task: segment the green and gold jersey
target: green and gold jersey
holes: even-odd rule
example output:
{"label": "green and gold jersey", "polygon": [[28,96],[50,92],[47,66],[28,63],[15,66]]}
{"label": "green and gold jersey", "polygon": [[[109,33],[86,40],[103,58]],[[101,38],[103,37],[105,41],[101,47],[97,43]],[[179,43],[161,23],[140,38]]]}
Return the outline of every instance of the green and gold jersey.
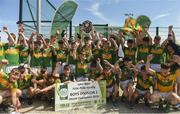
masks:
{"label": "green and gold jersey", "polygon": [[68,52],[69,51],[65,50],[56,49],[57,54],[56,59],[58,61],[65,62],[66,64],[68,56]]}
{"label": "green and gold jersey", "polygon": [[102,73],[103,76],[106,81],[106,87],[108,88],[112,87],[115,83],[115,76],[112,71],[111,72],[105,75],[106,74]]}
{"label": "green and gold jersey", "polygon": [[19,47],[19,61],[20,65],[22,63],[28,62],[29,58],[29,55],[30,51],[28,47],[23,47],[25,46],[21,45]]}
{"label": "green and gold jersey", "polygon": [[42,52],[39,48],[38,50],[35,50],[31,51],[31,63],[30,61],[31,65],[30,63],[31,67],[38,67],[42,66]]}
{"label": "green and gold jersey", "polygon": [[125,57],[129,57],[133,62],[135,65],[136,61],[136,54],[137,48],[131,48],[125,47],[124,50],[124,55]]}
{"label": "green and gold jersey", "polygon": [[95,80],[102,74],[97,70],[93,72],[90,70],[88,77],[89,80],[93,79],[94,80]]}
{"label": "green and gold jersey", "polygon": [[76,73],[77,77],[82,76],[84,76],[88,74],[89,73],[88,62],[86,60],[82,62],[78,61],[76,63]]}
{"label": "green and gold jersey", "polygon": [[165,58],[164,60],[165,54],[164,56],[165,52],[164,54],[164,48],[163,47],[159,45],[157,46],[153,45],[150,50],[150,54],[153,54],[154,57],[151,61],[151,63],[156,64],[160,64],[164,63],[164,62]]}
{"label": "green and gold jersey", "polygon": [[3,72],[0,72],[0,90],[8,90],[13,91],[18,88],[18,86],[17,82],[11,83],[7,80],[9,80],[9,76]]}
{"label": "green and gold jersey", "polygon": [[169,92],[173,91],[174,85],[176,81],[176,78],[175,74],[170,74],[167,76],[166,77],[164,76],[160,73],[156,73],[157,81],[157,89],[161,92]]}
{"label": "green and gold jersey", "polygon": [[102,57],[100,57],[104,60],[106,60],[112,64],[114,64],[116,58],[115,53],[115,51],[111,50],[101,50],[101,53]]}
{"label": "green and gold jersey", "polygon": [[0,43],[0,62],[3,58],[4,60],[4,45],[1,41]]}
{"label": "green and gold jersey", "polygon": [[147,75],[146,79],[143,79],[143,76],[139,73],[137,77],[137,83],[136,88],[141,90],[144,91],[145,90],[149,90],[152,85],[153,87],[154,82],[153,81],[153,77]]}
{"label": "green and gold jersey", "polygon": [[19,65],[19,46],[17,45],[11,45],[5,44],[4,46],[4,50],[5,60],[6,58],[9,62],[9,65]]}
{"label": "green and gold jersey", "polygon": [[121,69],[122,73],[120,79],[120,81],[132,80],[134,77],[134,72],[132,68],[129,68],[125,66]]}
{"label": "green and gold jersey", "polygon": [[143,61],[146,62],[147,61],[147,57],[150,53],[150,47],[149,46],[145,46],[141,45],[138,47],[137,56],[137,61],[145,60]]}
{"label": "green and gold jersey", "polygon": [[93,57],[96,61],[96,59],[101,57],[100,49],[95,48],[94,50],[93,48],[92,55],[93,53]]}
{"label": "green and gold jersey", "polygon": [[23,77],[18,80],[18,88],[22,90],[22,89],[26,89],[30,87],[32,83],[31,82],[32,76],[29,74],[23,74]]}
{"label": "green and gold jersey", "polygon": [[50,48],[46,49],[45,48],[42,52],[42,66],[45,67],[52,67],[52,52]]}

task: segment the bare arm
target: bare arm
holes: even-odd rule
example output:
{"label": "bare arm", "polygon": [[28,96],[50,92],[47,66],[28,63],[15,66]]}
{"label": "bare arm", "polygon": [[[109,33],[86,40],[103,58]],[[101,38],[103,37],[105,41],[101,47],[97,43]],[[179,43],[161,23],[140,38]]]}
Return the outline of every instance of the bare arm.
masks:
{"label": "bare arm", "polygon": [[61,74],[60,70],[62,66],[61,63],[62,62],[57,62],[56,65],[55,70],[54,68],[53,76],[58,77],[59,77],[59,74]]}
{"label": "bare arm", "polygon": [[103,70],[103,68],[100,63],[100,59],[99,58],[96,60],[97,64],[97,65],[101,73]]}
{"label": "bare arm", "polygon": [[13,37],[8,31],[7,27],[3,27],[3,31],[8,35],[9,43],[15,44],[15,41]]}
{"label": "bare arm", "polygon": [[155,71],[154,70],[150,68],[150,62],[153,58],[153,57],[152,53],[151,55],[148,55],[146,65],[146,69],[148,72],[149,73],[152,75],[156,74],[155,73]]}

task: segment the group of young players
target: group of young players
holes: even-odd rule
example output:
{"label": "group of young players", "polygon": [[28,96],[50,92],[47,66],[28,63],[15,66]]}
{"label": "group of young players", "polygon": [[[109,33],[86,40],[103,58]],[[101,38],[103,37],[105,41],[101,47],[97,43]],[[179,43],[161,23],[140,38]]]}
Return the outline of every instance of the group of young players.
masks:
{"label": "group of young players", "polygon": [[[51,101],[54,96],[54,88],[56,83],[63,83],[67,84],[72,82],[85,81],[93,81],[106,80],[107,98],[111,100],[114,106],[118,106],[119,91],[119,87],[124,91],[121,97],[121,101],[126,102],[129,108],[134,108],[134,106],[139,100],[143,98],[146,105],[158,102],[161,104],[164,100],[169,108],[170,104],[178,107],[180,103],[180,57],[171,44],[175,45],[175,35],[172,29],[172,26],[169,27],[169,33],[167,39],[161,43],[161,37],[156,35],[153,40],[147,32],[142,32],[135,38],[126,40],[123,36],[123,32],[119,31],[117,35],[111,31],[108,38],[104,38],[103,34],[99,33],[94,29],[88,34],[83,32],[83,29],[80,29],[80,33],[72,40],[68,40],[63,32],[59,32],[62,30],[57,30],[55,35],[53,35],[49,38],[45,38],[43,35],[34,33],[34,31],[28,39],[24,34],[24,28],[22,23],[20,23],[19,28],[18,39],[13,33],[9,33],[7,27],[3,27],[3,31],[7,34],[8,43],[0,43],[0,106],[5,107],[4,103],[8,100],[10,100],[15,111],[18,112],[21,106],[22,99],[26,99],[30,105],[35,97],[44,97],[47,101]],[[59,35],[61,35],[62,39],[58,40]]]}

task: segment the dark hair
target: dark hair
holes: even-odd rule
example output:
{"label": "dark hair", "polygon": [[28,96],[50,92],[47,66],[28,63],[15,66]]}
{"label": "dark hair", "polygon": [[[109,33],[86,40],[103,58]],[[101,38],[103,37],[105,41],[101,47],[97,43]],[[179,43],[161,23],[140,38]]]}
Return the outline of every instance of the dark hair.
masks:
{"label": "dark hair", "polygon": [[71,69],[71,66],[68,64],[64,66],[64,70]]}
{"label": "dark hair", "polygon": [[84,40],[88,41],[89,39],[90,41],[90,37],[86,36],[85,38],[84,36]]}
{"label": "dark hair", "polygon": [[167,63],[163,64],[161,64],[161,68],[164,69],[169,69],[170,67],[171,66]]}
{"label": "dark hair", "polygon": [[127,43],[131,43],[131,44],[135,41],[133,39],[129,39],[128,38]]}
{"label": "dark hair", "polygon": [[90,67],[96,67],[96,61],[95,60],[91,62]]}
{"label": "dark hair", "polygon": [[153,38],[159,40],[162,38],[158,35],[157,35]]}
{"label": "dark hair", "polygon": [[150,38],[149,40],[149,37],[143,37],[143,41],[145,42],[149,42]]}
{"label": "dark hair", "polygon": [[141,67],[141,71],[146,71],[146,66],[144,65],[142,66]]}
{"label": "dark hair", "polygon": [[124,57],[123,60],[123,62],[126,62],[131,61],[131,58],[127,57]]}
{"label": "dark hair", "polygon": [[63,42],[64,41],[60,40],[59,39],[58,44],[63,44]]}

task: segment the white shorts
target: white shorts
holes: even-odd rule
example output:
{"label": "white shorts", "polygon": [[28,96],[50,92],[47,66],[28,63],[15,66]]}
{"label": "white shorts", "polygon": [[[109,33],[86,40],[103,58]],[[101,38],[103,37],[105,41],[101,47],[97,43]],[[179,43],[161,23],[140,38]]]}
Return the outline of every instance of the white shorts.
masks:
{"label": "white shorts", "polygon": [[114,90],[114,86],[110,87],[106,89],[108,91],[106,92],[112,93]]}
{"label": "white shorts", "polygon": [[133,83],[133,81],[131,80],[128,80],[124,81],[120,81],[120,85],[124,91],[126,89],[129,83]]}
{"label": "white shorts", "polygon": [[5,68],[5,72],[8,73],[10,73],[12,69],[17,68],[19,67],[17,66],[6,66]]}
{"label": "white shorts", "polygon": [[53,72],[52,71],[52,67],[47,67],[48,74],[49,73]]}
{"label": "white shorts", "polygon": [[39,67],[31,67],[32,71],[36,72],[37,74],[38,70],[39,72],[41,68]]}
{"label": "white shorts", "polygon": [[161,66],[161,64],[152,64],[150,65],[151,69],[152,69],[158,72],[160,72]]}
{"label": "white shorts", "polygon": [[4,97],[3,98],[11,96],[10,95],[10,91],[8,90],[3,90],[5,91],[0,91],[0,96]]}
{"label": "white shorts", "polygon": [[167,98],[172,92],[159,92],[160,96],[163,98]]}
{"label": "white shorts", "polygon": [[149,91],[145,90],[144,91],[137,88],[136,87],[136,91],[141,95],[144,95]]}
{"label": "white shorts", "polygon": [[138,68],[139,71],[141,71],[141,67],[146,64],[138,64],[137,68]]}

